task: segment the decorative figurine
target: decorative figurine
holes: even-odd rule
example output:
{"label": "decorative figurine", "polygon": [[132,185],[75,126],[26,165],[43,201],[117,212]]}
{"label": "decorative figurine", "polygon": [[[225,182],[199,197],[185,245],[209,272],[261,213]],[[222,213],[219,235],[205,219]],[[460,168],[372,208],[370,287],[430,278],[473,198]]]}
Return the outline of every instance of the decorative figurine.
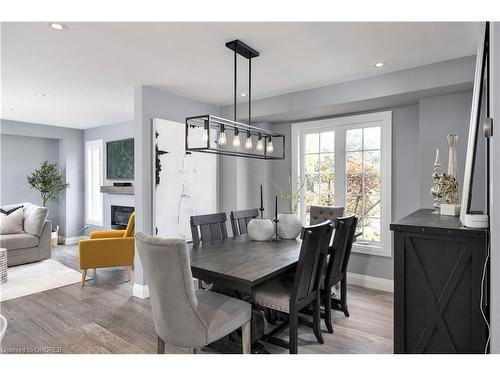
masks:
{"label": "decorative figurine", "polygon": [[434,203],[433,205],[435,209],[435,213],[439,213],[442,199],[443,196],[442,193],[441,179],[443,175],[441,164],[439,156],[439,149],[436,149],[436,156],[432,176],[433,180],[433,184],[430,191],[432,196],[434,197]]}

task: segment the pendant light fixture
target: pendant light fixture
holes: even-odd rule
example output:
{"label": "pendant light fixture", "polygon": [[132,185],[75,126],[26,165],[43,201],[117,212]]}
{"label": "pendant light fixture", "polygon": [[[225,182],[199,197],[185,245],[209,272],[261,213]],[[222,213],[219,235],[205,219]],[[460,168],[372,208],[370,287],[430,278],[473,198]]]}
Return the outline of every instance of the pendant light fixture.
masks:
{"label": "pendant light fixture", "polygon": [[[189,152],[201,152],[262,159],[285,159],[285,136],[268,130],[259,128],[252,125],[251,94],[252,59],[259,56],[259,52],[239,40],[235,40],[226,43],[226,47],[234,52],[234,98],[233,121],[212,115],[204,115],[186,118],[186,140],[185,149]],[[237,117],[237,66],[238,54],[248,60],[248,123],[238,122]],[[227,132],[234,131],[234,136],[232,140],[232,146],[227,144]],[[244,148],[241,147],[240,132],[246,134]],[[210,139],[210,135],[213,130],[218,137]],[[257,140],[255,148],[253,138]]]}

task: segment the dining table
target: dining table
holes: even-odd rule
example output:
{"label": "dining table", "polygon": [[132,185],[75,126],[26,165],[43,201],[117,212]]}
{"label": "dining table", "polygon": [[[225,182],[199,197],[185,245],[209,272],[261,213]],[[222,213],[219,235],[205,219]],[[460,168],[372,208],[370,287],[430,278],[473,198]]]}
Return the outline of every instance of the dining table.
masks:
{"label": "dining table", "polygon": [[190,244],[189,250],[192,274],[196,278],[208,283],[212,283],[220,287],[232,289],[246,295],[251,295],[255,287],[267,280],[283,274],[296,266],[300,252],[301,240],[282,240],[278,242],[270,241],[253,241],[245,234],[220,240],[202,242],[197,246]]}

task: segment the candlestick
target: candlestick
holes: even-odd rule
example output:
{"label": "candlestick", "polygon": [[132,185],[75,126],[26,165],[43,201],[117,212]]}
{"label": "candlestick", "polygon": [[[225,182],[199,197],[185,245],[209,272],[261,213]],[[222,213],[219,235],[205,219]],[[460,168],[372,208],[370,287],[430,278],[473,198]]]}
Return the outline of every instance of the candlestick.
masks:
{"label": "candlestick", "polygon": [[281,239],[278,235],[278,222],[279,222],[277,214],[277,206],[278,198],[276,195],[275,200],[275,217],[273,221],[274,221],[275,225],[275,236],[272,240],[273,242],[277,242],[281,241]]}
{"label": "candlestick", "polygon": [[263,192],[262,185],[260,185],[260,208],[259,208],[261,215],[261,219],[263,219],[263,214],[264,210],[263,203]]}

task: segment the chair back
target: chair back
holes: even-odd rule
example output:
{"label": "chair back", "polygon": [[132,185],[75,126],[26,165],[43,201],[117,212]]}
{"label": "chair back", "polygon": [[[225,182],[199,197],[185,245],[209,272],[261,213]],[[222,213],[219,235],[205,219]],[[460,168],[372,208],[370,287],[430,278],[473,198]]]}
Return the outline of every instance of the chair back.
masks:
{"label": "chair back", "polygon": [[195,343],[204,342],[207,329],[206,325],[197,310],[198,301],[195,294],[188,250],[186,241],[182,239],[166,239],[149,236],[143,233],[136,233],[136,240],[137,248],[149,289],[150,298],[154,323],[157,334],[165,341],[174,345],[193,348]]}
{"label": "chair back", "polygon": [[307,297],[318,290],[324,263],[333,229],[332,223],[329,220],[320,224],[303,228],[301,236],[302,242],[293,288],[291,296],[292,300],[297,302]]}
{"label": "chair back", "polygon": [[226,223],[227,221],[226,212],[212,214],[191,216],[190,221],[193,243],[195,246],[199,245],[200,241],[206,241],[219,240],[227,238],[227,232]]}
{"label": "chair back", "polygon": [[347,270],[349,260],[357,224],[358,218],[354,215],[351,216],[338,218],[333,243],[330,249],[330,257],[327,268],[326,275],[326,279],[334,283],[338,281],[339,277],[343,275]]}
{"label": "chair back", "polygon": [[248,233],[247,227],[250,220],[254,218],[258,217],[258,210],[257,208],[251,209],[235,211],[231,211],[230,218],[231,225],[233,234],[235,236]]}
{"label": "chair back", "polygon": [[323,222],[328,220],[332,221],[334,228],[336,224],[336,218],[344,216],[344,207],[324,206],[310,206],[310,225],[315,225]]}
{"label": "chair back", "polygon": [[124,236],[125,237],[132,237],[134,236],[135,228],[135,212],[133,212],[129,218],[126,230]]}

